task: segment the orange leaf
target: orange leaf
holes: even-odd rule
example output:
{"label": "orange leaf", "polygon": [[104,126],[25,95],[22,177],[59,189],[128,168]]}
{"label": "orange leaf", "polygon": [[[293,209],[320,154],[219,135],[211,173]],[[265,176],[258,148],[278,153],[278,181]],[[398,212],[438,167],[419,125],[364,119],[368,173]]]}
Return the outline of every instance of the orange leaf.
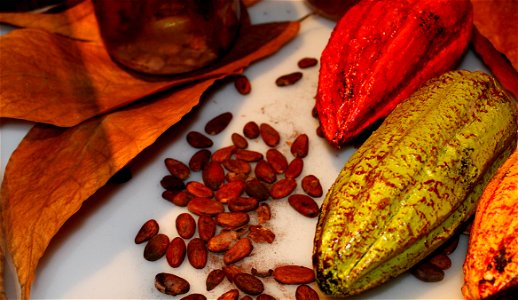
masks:
{"label": "orange leaf", "polygon": [[[297,34],[300,25],[297,21],[250,26],[240,39],[240,47],[236,46],[221,62],[219,66],[210,71],[210,78],[183,88],[179,87],[167,95],[135,103],[120,110],[90,119],[72,128],[63,128],[41,124],[32,128],[13,153],[7,165],[0,193],[2,201],[2,216],[7,248],[12,257],[22,289],[22,298],[28,300],[37,265],[52,238],[69,217],[75,213],[86,199],[107,182],[109,178],[145,148],[155,141],[164,131],[174,124],[196,104],[204,91],[218,78],[240,73],[251,63],[273,53]],[[121,93],[133,88],[130,82],[117,82]],[[44,90],[43,86],[35,95],[41,95]],[[207,77],[207,74],[198,74],[197,78]],[[48,36],[47,32],[37,31],[44,36]],[[63,115],[66,111],[55,107]],[[89,96],[83,92],[82,97]]]}
{"label": "orange leaf", "polygon": [[472,0],[473,8],[474,25],[481,34],[491,42],[495,49],[502,53],[509,59],[515,70],[518,70],[518,0]]}
{"label": "orange leaf", "polygon": [[82,2],[75,6],[61,13],[50,14],[48,13],[0,13],[0,23],[8,24],[19,27],[42,29],[47,31],[82,40],[95,41],[100,41],[100,35],[92,4],[90,0]]}
{"label": "orange leaf", "polygon": [[219,63],[210,68],[179,77],[147,77],[130,73],[119,68],[110,58],[102,45],[73,40],[36,29],[24,29],[16,30],[0,38],[0,66],[2,78],[0,82],[0,117],[15,118],[61,126],[73,126],[85,120],[128,104],[136,100],[159,91],[197,80],[230,73],[247,66],[251,62],[262,58],[274,52],[284,44],[295,36],[300,26],[298,22],[281,22],[244,26],[234,47]]}
{"label": "orange leaf", "polygon": [[141,151],[152,143],[167,129],[195,106],[203,93],[216,80],[212,78],[176,91],[162,98],[153,100],[146,104],[136,105],[104,116],[91,119],[75,127],[69,128],[61,128],[41,124],[32,128],[12,155],[6,169],[1,191],[4,226],[8,249],[12,256],[22,289],[22,298],[28,299],[37,264],[52,238],[67,219],[79,209],[84,201],[106,183],[113,174],[125,165]]}

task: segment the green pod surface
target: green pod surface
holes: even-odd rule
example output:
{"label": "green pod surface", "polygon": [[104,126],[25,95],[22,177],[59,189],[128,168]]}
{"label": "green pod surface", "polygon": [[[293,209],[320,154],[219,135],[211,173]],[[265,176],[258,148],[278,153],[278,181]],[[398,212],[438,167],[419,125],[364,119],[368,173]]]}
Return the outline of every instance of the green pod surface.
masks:
{"label": "green pod surface", "polygon": [[378,285],[404,272],[421,260],[448,239],[464,221],[473,214],[483,189],[496,170],[516,147],[517,131],[516,107],[512,99],[504,93],[491,76],[481,72],[472,72],[459,70],[446,73],[429,81],[395,109],[361,147],[349,159],[326,195],[318,222],[314,239],[313,262],[319,287],[327,294],[340,295],[354,295]]}

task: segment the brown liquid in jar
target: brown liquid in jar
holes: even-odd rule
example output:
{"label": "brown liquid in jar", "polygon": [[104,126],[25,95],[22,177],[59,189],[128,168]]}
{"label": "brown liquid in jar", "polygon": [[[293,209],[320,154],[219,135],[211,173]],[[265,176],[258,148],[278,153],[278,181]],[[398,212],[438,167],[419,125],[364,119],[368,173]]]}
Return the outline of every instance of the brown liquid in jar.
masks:
{"label": "brown liquid in jar", "polygon": [[176,74],[188,72],[199,69],[213,62],[224,54],[231,46],[238,33],[240,13],[239,0],[93,0],[94,6],[104,44],[112,58],[119,63],[133,70],[150,74]]}

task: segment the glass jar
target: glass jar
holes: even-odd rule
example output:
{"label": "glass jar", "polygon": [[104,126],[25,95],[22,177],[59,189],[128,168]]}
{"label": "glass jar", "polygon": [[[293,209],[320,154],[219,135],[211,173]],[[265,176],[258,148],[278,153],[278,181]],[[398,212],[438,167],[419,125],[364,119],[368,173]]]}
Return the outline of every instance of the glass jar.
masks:
{"label": "glass jar", "polygon": [[133,70],[150,74],[176,74],[188,72],[199,69],[213,62],[223,55],[232,45],[238,33],[240,21],[240,0],[93,0],[100,31],[104,44],[111,57],[117,62]]}

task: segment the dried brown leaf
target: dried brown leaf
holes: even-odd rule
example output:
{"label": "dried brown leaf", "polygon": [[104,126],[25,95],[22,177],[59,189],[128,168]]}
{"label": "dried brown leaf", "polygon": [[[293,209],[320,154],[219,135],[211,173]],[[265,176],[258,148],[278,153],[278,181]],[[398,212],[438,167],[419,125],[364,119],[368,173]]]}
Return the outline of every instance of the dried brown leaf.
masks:
{"label": "dried brown leaf", "polygon": [[244,68],[252,62],[274,53],[285,43],[295,36],[299,28],[299,22],[280,22],[247,26],[243,26],[241,34],[232,50],[217,64],[210,68],[179,77],[147,77],[130,73],[117,66],[110,58],[104,48],[99,44],[77,41],[36,29],[24,29],[16,30],[0,38],[0,68],[2,72],[0,83],[0,117],[15,118],[61,126],[73,126],[96,115],[108,112],[156,92],[193,81],[231,73]]}

